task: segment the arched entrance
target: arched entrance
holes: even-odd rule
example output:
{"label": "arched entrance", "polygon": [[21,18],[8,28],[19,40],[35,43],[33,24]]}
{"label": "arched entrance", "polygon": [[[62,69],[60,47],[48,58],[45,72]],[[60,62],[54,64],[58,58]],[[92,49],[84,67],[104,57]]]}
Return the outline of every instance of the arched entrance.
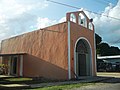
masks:
{"label": "arched entrance", "polygon": [[83,76],[91,76],[92,74],[92,67],[91,63],[92,65],[91,61],[92,59],[91,58],[92,54],[91,56],[91,51],[90,44],[87,39],[83,38],[82,38],[78,40],[77,40],[75,48],[75,54],[74,55],[75,59],[74,64],[75,62],[75,73],[78,77]]}

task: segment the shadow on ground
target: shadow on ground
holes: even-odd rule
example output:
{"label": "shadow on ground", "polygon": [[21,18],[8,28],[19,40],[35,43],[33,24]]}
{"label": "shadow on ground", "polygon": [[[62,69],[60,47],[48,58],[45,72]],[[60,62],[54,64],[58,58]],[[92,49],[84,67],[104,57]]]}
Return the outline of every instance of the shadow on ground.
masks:
{"label": "shadow on ground", "polygon": [[[97,83],[115,83],[113,84],[118,83],[120,83],[120,77],[114,77],[114,75],[112,76],[106,75],[106,72],[104,76],[103,72],[101,76],[99,73],[99,76],[91,78],[86,78],[77,80],[63,81],[54,81],[46,80],[42,79],[44,80],[40,79],[36,79],[21,81],[11,81],[8,79],[14,78],[18,78],[16,77],[0,77],[0,90],[21,90],[25,89],[23,90],[28,89],[34,89],[30,86],[32,85],[44,83],[45,83],[47,84],[41,87],[46,87],[46,85],[52,82],[54,85],[62,85],[67,84],[67,85],[71,84],[82,83],[92,83],[90,84],[94,83],[92,84]],[[14,86],[14,84],[20,84],[21,85],[22,84],[26,86],[16,86],[18,87]],[[13,87],[5,86],[3,85],[10,85],[8,84],[13,84]],[[37,88],[39,87],[35,87],[33,88]]]}

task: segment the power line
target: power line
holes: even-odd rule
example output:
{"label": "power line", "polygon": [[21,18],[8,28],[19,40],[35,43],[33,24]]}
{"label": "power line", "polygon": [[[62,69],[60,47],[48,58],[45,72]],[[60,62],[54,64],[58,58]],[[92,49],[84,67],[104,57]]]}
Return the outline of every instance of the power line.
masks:
{"label": "power line", "polygon": [[[104,2],[111,3],[110,0],[104,0]],[[117,1],[119,0],[115,0]]]}
{"label": "power line", "polygon": [[[51,0],[47,0],[47,1],[61,5],[73,8],[77,9],[81,9],[81,8],[74,6],[69,5],[64,3],[58,2]],[[107,17],[120,21],[120,19],[115,17],[107,16],[109,15],[104,15],[100,13],[94,12],[89,10],[83,9],[86,11],[87,11],[91,13],[95,13],[94,14]],[[119,38],[116,42],[116,43],[120,41],[120,40]]]}
{"label": "power line", "polygon": [[[51,0],[45,0],[56,4],[57,4],[69,7],[77,9],[81,9],[81,8],[74,6],[63,3]],[[120,21],[120,19],[118,18],[106,15],[103,15],[103,14],[92,11],[85,9],[84,10],[89,12],[92,13],[93,13],[97,15],[108,17],[113,19],[118,20]]]}
{"label": "power line", "polygon": [[81,8],[73,6],[66,4],[59,2],[58,2],[51,0],[45,0],[53,3],[54,3],[65,6],[77,9],[81,9]]}
{"label": "power line", "polygon": [[[97,0],[108,4],[110,4],[111,2],[107,0]],[[112,3],[112,4],[113,4],[114,3]]]}
{"label": "power line", "polygon": [[103,0],[105,1],[101,0],[94,0],[97,2],[103,5],[104,3],[104,5],[108,5],[112,4],[112,8],[113,7],[116,5],[114,4],[109,1]]}
{"label": "power line", "polygon": [[96,0],[95,1],[102,4],[109,4],[111,2],[106,1]]}

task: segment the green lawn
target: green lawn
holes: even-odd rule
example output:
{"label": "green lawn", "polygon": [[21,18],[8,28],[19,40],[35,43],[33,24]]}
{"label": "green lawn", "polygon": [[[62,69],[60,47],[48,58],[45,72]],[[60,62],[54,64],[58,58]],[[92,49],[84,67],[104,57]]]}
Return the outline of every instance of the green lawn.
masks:
{"label": "green lawn", "polygon": [[49,81],[42,79],[38,80],[40,79],[29,78],[17,77],[7,77],[0,80],[4,82],[4,84],[9,84],[7,83],[14,84],[16,83],[17,84],[36,84],[45,82],[49,82]]}
{"label": "green lawn", "polygon": [[[29,89],[23,89],[26,90],[68,90],[74,88],[78,88],[82,86],[93,85],[95,85],[95,83],[78,83],[76,84],[70,84],[58,85],[54,86],[53,84],[53,86],[49,86],[49,85],[44,87],[38,88],[37,88],[31,89],[33,88]],[[0,80],[3,81],[3,84],[39,84],[44,82],[42,81],[44,80],[33,80],[33,78],[23,78],[17,77],[14,77],[10,78],[5,78]],[[47,81],[44,81],[45,82],[47,83]],[[48,82],[50,82],[49,80]]]}
{"label": "green lawn", "polygon": [[14,81],[23,81],[21,82],[26,81],[32,81],[32,78],[9,78],[4,80],[11,81],[11,82]]}
{"label": "green lawn", "polygon": [[63,85],[55,86],[45,87],[41,88],[31,89],[29,90],[66,90],[74,88],[78,88],[82,86],[93,85],[96,83],[77,83],[79,84],[75,84]]}

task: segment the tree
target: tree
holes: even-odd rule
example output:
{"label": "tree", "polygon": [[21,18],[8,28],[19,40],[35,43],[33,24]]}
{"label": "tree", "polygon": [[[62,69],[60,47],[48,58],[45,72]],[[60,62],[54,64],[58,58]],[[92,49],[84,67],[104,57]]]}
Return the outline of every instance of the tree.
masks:
{"label": "tree", "polygon": [[96,44],[97,45],[99,45],[101,43],[102,39],[98,34],[95,34]]}
{"label": "tree", "polygon": [[108,56],[110,51],[110,46],[106,43],[100,43],[98,47],[99,53],[99,55],[104,56]]}
{"label": "tree", "polygon": [[112,46],[111,45],[109,54],[112,55],[116,55],[120,54],[120,49],[117,47]]}
{"label": "tree", "polygon": [[120,53],[120,49],[118,47],[112,46],[111,46],[107,43],[102,42],[102,40],[101,36],[100,36],[97,34],[95,34],[96,44],[96,54],[98,54],[102,56],[106,56],[115,55],[119,55]]}
{"label": "tree", "polygon": [[96,46],[96,54],[100,54],[100,51],[98,47],[101,42],[102,42],[102,38],[97,34],[95,32],[95,36]]}

